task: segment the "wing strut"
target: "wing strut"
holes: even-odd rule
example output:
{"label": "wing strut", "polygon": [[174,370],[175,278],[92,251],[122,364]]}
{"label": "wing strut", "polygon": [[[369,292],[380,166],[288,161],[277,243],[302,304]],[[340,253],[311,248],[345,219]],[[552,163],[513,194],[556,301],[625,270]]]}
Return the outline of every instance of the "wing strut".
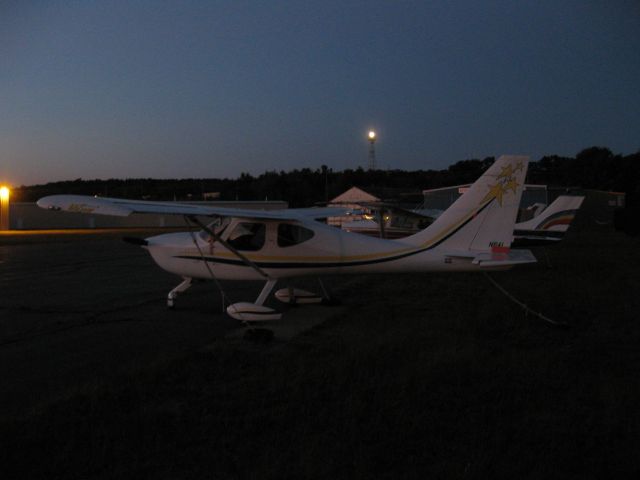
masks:
{"label": "wing strut", "polygon": [[193,222],[199,226],[210,235],[217,241],[233,253],[239,258],[248,266],[253,269],[263,277],[268,280],[272,280],[270,276],[262,269],[256,264],[222,238],[211,229],[200,221],[194,216],[187,215],[186,217]]}
{"label": "wing strut", "polygon": [[184,217],[199,226],[205,231],[211,235],[213,239],[219,242],[230,251],[234,253],[239,258],[248,266],[254,270],[266,279],[266,283],[261,292],[255,304],[244,302],[235,303],[228,306],[226,310],[231,317],[241,321],[257,321],[280,320],[281,314],[273,309],[263,305],[266,299],[276,284],[277,279],[271,278],[268,274],[252,261],[223,239],[211,229],[197,219],[193,216],[188,215]]}

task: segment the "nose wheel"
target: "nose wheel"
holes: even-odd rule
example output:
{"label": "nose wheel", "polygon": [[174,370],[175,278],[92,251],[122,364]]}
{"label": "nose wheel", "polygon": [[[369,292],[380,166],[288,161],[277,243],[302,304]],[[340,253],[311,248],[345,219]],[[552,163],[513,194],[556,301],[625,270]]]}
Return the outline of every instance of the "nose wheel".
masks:
{"label": "nose wheel", "polygon": [[175,300],[178,295],[186,290],[191,287],[192,283],[192,278],[186,276],[183,281],[177,286],[168,293],[167,300],[167,306],[169,309],[173,309],[175,304]]}

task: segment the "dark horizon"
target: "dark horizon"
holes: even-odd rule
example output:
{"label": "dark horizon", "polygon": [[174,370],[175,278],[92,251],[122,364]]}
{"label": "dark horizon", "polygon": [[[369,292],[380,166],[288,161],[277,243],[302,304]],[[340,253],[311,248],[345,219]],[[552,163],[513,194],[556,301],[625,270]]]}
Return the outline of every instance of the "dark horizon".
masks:
{"label": "dark horizon", "polygon": [[[287,170],[266,169],[255,173],[247,172],[240,172],[234,177],[152,177],[148,176],[132,177],[86,178],[79,177],[63,179],[36,184],[13,186],[14,189],[33,188],[62,183],[70,183],[78,181],[87,182],[130,181],[139,181],[143,180],[154,181],[200,181],[204,180],[227,181],[238,181],[244,176],[255,178],[270,174],[288,174],[301,171],[321,172],[325,166],[331,173],[338,174],[346,172],[368,171],[367,165],[360,165],[353,168],[336,169],[323,164],[318,166],[293,167]],[[640,154],[640,150],[626,154],[611,151],[608,147],[594,145],[580,150],[574,155],[567,156],[552,154],[544,156],[538,159],[530,159],[530,163],[536,163],[548,158],[573,159],[590,150],[597,150],[609,153],[612,158],[627,158]],[[498,156],[489,156],[482,158],[468,158],[455,161],[440,168],[420,168],[412,169],[390,168],[377,168],[376,171],[389,172],[414,172],[445,171],[460,163],[493,160]]]}
{"label": "dark horizon", "polygon": [[[139,198],[162,200],[197,200],[204,197],[204,193],[215,192],[220,194],[218,200],[283,200],[296,207],[307,207],[335,197],[353,186],[389,193],[379,198],[389,198],[401,191],[405,194],[431,188],[438,188],[471,183],[483,173],[494,160],[493,156],[482,159],[470,159],[457,162],[444,169],[432,170],[368,170],[362,169],[337,171],[330,168],[298,169],[287,171],[268,171],[256,176],[245,173],[235,179],[225,178],[196,178],[174,179],[144,178],[112,179],[77,179],[23,187],[14,190],[14,201],[35,201],[42,197],[54,194],[70,194],[97,195],[106,197]],[[581,150],[575,157],[550,156],[530,162],[527,182],[558,187],[605,190],[626,192],[630,203],[635,203],[640,193],[640,153],[625,156],[613,154],[609,149],[602,147],[592,147]]]}

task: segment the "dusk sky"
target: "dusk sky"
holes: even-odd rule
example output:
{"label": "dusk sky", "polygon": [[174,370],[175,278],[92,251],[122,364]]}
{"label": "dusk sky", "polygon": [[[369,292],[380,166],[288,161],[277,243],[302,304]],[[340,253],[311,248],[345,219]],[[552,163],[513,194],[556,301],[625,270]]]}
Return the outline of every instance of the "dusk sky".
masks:
{"label": "dusk sky", "polygon": [[640,1],[346,1],[141,1],[12,1],[0,3],[0,180],[17,185],[72,179],[151,177],[158,178],[224,177],[326,165],[337,170],[367,165],[367,130],[373,128],[380,134],[376,149],[379,168],[422,169],[445,168],[455,161],[510,153],[530,155],[534,161],[546,154],[574,155],[583,148],[599,144],[624,155],[640,150]]}

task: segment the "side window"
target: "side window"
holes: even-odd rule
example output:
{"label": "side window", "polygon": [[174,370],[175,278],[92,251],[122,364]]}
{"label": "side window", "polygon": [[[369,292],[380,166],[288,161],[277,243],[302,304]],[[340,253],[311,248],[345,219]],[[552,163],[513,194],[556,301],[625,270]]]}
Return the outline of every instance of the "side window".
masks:
{"label": "side window", "polygon": [[307,228],[294,224],[282,223],[278,225],[277,238],[277,243],[279,247],[287,247],[299,244],[308,240],[314,236],[314,232]]}
{"label": "side window", "polygon": [[248,251],[255,251],[259,250],[264,246],[265,240],[265,224],[261,223],[238,223],[227,239],[227,242],[232,246],[239,250]]}

